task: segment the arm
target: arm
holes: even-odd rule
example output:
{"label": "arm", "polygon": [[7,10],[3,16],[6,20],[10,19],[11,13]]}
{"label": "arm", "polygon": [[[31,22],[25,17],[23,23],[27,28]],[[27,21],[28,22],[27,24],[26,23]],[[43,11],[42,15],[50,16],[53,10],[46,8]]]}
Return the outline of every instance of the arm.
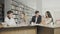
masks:
{"label": "arm", "polygon": [[8,26],[9,26],[7,17],[5,17],[4,22],[5,25]]}
{"label": "arm", "polygon": [[34,15],[31,20],[31,22],[34,22]]}
{"label": "arm", "polygon": [[43,17],[42,17],[40,25],[41,24],[47,24],[45,22],[45,18]]}

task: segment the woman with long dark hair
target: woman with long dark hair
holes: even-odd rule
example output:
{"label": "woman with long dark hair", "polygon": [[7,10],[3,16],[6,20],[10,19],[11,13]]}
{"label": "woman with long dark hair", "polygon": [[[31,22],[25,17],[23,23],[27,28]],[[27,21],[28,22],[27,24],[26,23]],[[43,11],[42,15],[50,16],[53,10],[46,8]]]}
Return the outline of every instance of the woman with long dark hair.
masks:
{"label": "woman with long dark hair", "polygon": [[46,11],[45,16],[45,20],[46,24],[51,24],[52,26],[53,23],[53,19],[51,14],[50,11]]}

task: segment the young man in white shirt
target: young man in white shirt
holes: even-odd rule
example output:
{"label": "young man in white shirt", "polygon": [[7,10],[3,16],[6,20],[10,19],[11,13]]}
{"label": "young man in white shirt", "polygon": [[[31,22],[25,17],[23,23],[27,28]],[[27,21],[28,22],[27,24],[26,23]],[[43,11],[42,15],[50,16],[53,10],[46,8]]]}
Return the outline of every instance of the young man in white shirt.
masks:
{"label": "young man in white shirt", "polygon": [[5,18],[5,24],[8,26],[16,26],[15,19],[14,21],[13,15],[13,11],[9,11],[8,10],[7,15]]}

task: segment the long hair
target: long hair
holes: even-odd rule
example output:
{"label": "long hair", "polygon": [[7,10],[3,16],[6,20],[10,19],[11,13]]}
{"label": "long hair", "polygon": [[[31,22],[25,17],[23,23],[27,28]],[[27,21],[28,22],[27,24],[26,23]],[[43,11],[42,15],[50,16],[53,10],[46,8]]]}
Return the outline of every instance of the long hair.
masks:
{"label": "long hair", "polygon": [[[52,18],[52,16],[50,12],[48,11],[46,11],[47,14],[49,18]],[[47,17],[47,16],[46,15],[46,17]]]}
{"label": "long hair", "polygon": [[[46,11],[46,12],[48,16],[48,18],[52,18],[51,22],[53,22],[53,19],[51,13],[48,11]],[[46,17],[47,19],[47,16]]]}

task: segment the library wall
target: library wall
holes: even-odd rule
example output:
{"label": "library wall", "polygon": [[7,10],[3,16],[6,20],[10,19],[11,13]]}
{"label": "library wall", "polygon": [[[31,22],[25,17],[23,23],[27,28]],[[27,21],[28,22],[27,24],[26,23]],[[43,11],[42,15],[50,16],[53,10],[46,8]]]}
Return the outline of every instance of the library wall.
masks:
{"label": "library wall", "polygon": [[36,0],[18,0],[21,2],[30,7],[34,9],[36,9]]}
{"label": "library wall", "polygon": [[41,16],[42,14],[42,0],[35,0],[37,1],[36,4],[36,8],[39,12],[40,11]]}
{"label": "library wall", "polygon": [[0,22],[4,22],[4,0],[0,0]]}
{"label": "library wall", "polygon": [[10,5],[12,0],[6,0],[4,1],[5,5],[4,9],[5,13],[5,17],[7,15],[7,11],[11,9],[11,5]]}
{"label": "library wall", "polygon": [[40,11],[40,15],[42,12],[42,0],[19,0],[22,2],[26,5],[30,7],[39,11]]}
{"label": "library wall", "polygon": [[54,19],[54,21],[59,20],[60,20],[60,15],[59,17],[60,13],[60,0],[42,0],[42,11],[43,13],[41,14],[45,14],[46,11],[50,11]]}

